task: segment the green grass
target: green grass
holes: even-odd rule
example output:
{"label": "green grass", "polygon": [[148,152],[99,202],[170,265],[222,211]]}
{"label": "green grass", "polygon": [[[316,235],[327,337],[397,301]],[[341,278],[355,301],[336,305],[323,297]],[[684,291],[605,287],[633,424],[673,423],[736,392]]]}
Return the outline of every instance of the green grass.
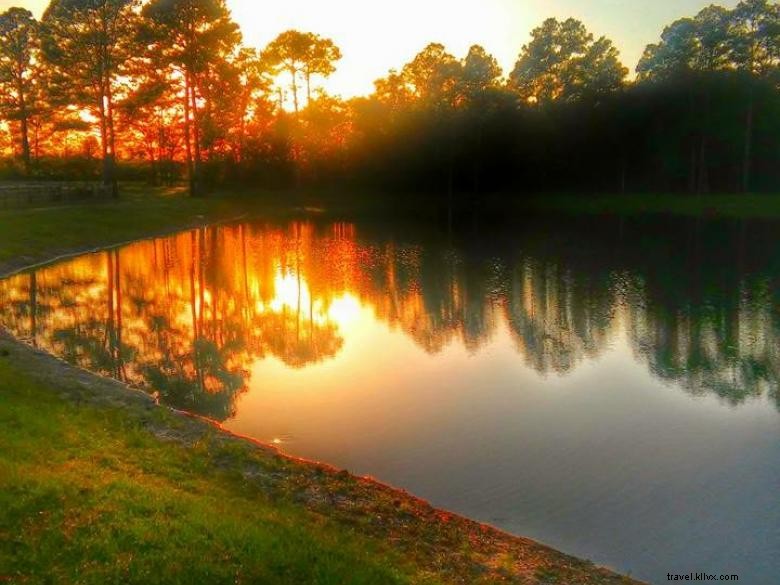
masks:
{"label": "green grass", "polygon": [[382,544],[285,502],[271,502],[226,472],[204,473],[210,466],[207,452],[162,443],[116,410],[71,405],[60,399],[5,359],[0,357],[0,541],[0,580],[10,577],[21,583],[232,583],[409,583],[414,572]]}
{"label": "green grass", "polygon": [[618,215],[667,214],[686,216],[724,217],[735,218],[780,218],[780,195],[758,194],[724,194],[699,196],[672,194],[632,194],[630,195],[550,195],[533,197],[521,202],[521,206],[547,211],[553,211],[580,214],[614,214]]}

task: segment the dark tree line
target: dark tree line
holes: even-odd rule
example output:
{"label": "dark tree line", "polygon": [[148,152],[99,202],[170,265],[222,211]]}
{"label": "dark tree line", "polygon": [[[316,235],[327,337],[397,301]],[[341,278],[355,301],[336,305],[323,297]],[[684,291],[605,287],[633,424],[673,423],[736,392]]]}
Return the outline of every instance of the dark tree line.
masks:
{"label": "dark tree line", "polygon": [[[377,83],[377,93],[362,104],[375,116],[399,121],[374,127],[361,124],[372,132],[356,150],[357,169],[366,170],[366,179],[408,188],[441,186],[453,183],[461,193],[492,191],[523,192],[556,191],[591,192],[718,192],[776,191],[780,186],[780,19],[779,5],[762,0],[747,0],[731,11],[713,6],[665,28],[660,43],[648,46],[637,70],[637,80],[629,84],[614,48],[607,39],[594,39],[579,22],[549,20],[533,32],[505,86],[493,78],[481,87],[476,100],[467,98],[464,90],[454,102],[468,104],[464,108],[421,105],[404,101],[408,88],[426,87],[430,82],[418,82],[408,69]],[[446,69],[453,58],[428,51],[429,77],[437,87],[443,71],[450,71],[455,78],[468,78],[464,59],[459,70]],[[435,103],[438,93],[425,96]]]}
{"label": "dark tree line", "polygon": [[[596,38],[578,20],[549,19],[535,29],[506,77],[493,56],[476,44],[462,59],[450,54],[442,44],[429,44],[410,62],[376,82],[373,95],[345,100],[326,94],[317,83],[334,71],[341,54],[334,42],[312,33],[287,30],[261,51],[242,46],[241,34],[223,0],[53,0],[38,23],[27,10],[13,8],[0,15],[0,115],[7,133],[0,132],[0,149],[14,153],[19,175],[45,176],[64,161],[82,160],[77,173],[100,173],[106,185],[131,172],[157,183],[187,179],[192,194],[205,194],[215,184],[233,183],[272,187],[360,187],[375,191],[424,193],[475,202],[485,192],[677,192],[684,193],[778,191],[780,183],[780,7],[768,0],[744,0],[733,11],[714,5],[666,27],[657,43],[648,46],[632,81],[610,39]],[[102,172],[89,161],[102,161]]]}

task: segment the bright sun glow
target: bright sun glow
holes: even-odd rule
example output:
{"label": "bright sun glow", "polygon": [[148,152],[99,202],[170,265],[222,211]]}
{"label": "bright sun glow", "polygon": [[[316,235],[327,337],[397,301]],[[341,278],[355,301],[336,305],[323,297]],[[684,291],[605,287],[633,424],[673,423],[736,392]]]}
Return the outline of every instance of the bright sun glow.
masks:
{"label": "bright sun glow", "polygon": [[278,312],[286,309],[294,309],[300,306],[308,308],[310,303],[311,297],[308,285],[304,279],[299,279],[294,273],[282,274],[281,272],[275,276],[274,284],[275,298],[270,304],[271,311]]}
{"label": "bright sun glow", "polygon": [[[262,48],[281,31],[292,28],[313,32],[332,39],[341,49],[344,56],[332,78],[325,85],[329,92],[346,96],[370,93],[373,89],[373,81],[386,75],[391,68],[398,69],[430,42],[441,42],[459,56],[463,57],[472,43],[482,43],[503,61],[514,59],[532,23],[528,11],[519,9],[518,0],[463,1],[431,0],[420,2],[401,0],[394,2],[357,2],[353,0],[335,0],[331,2],[293,1],[282,3],[261,3],[242,0],[227,0],[234,17],[242,27],[245,43]],[[517,29],[527,31],[518,38]]]}
{"label": "bright sun glow", "polygon": [[[399,69],[430,42],[443,43],[451,53],[463,58],[472,44],[480,44],[497,57],[506,74],[510,71],[522,47],[528,40],[532,29],[548,17],[581,19],[596,36],[605,35],[614,40],[627,66],[632,72],[645,46],[658,38],[664,26],[675,19],[695,12],[709,4],[711,0],[658,0],[654,2],[618,2],[614,0],[396,0],[392,2],[360,2],[356,0],[290,0],[280,3],[257,2],[253,0],[226,0],[236,21],[241,25],[245,44],[262,48],[282,31],[292,28],[316,33],[332,39],[342,50],[344,56],[332,78],[323,85],[329,92],[347,97],[372,93],[374,80],[385,76],[390,69]],[[738,0],[725,0],[719,4],[734,6]]]}
{"label": "bright sun glow", "polygon": [[313,305],[309,284],[304,278],[298,279],[297,275],[293,273],[284,274],[280,271],[274,279],[274,298],[266,307],[259,304],[256,309],[261,312],[267,309],[277,313],[286,310],[296,310],[299,306],[308,313],[310,306],[315,313],[310,316],[318,323],[329,322],[345,327],[355,324],[360,319],[361,311],[361,304],[355,296],[349,293],[345,293],[335,298],[330,302],[325,311],[321,299],[314,299]]}
{"label": "bright sun glow", "polygon": [[359,320],[361,312],[361,305],[357,298],[346,292],[345,294],[335,299],[330,305],[328,309],[328,315],[332,321],[342,326],[346,326],[354,323]]}
{"label": "bright sun glow", "polygon": [[[506,73],[511,69],[523,44],[527,42],[531,29],[548,17],[581,19],[596,36],[605,35],[614,40],[626,64],[632,71],[647,44],[656,41],[665,25],[682,16],[689,15],[710,4],[711,0],[657,0],[653,2],[636,2],[609,0],[396,0],[392,2],[360,2],[356,0],[291,0],[277,3],[259,2],[255,0],[226,0],[235,20],[242,28],[245,45],[262,48],[283,30],[292,29],[313,32],[332,39],[342,50],[344,56],[332,78],[322,85],[331,93],[348,97],[373,91],[373,81],[386,75],[390,68],[399,69],[429,42],[441,42],[455,55],[463,57],[471,44],[480,44],[496,56]],[[49,0],[0,0],[0,10],[19,5],[28,8],[39,18]],[[739,0],[724,0],[718,3],[728,7],[734,7]]]}

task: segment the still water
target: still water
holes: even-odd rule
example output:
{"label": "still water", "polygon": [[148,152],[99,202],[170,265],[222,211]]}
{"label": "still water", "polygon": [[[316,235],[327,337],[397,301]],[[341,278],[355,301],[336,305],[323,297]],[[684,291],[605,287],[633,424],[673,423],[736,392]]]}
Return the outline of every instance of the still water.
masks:
{"label": "still water", "polygon": [[76,364],[160,392],[165,403],[216,418],[229,429],[275,444],[288,453],[329,463],[403,488],[440,506],[655,583],[666,583],[666,573],[700,572],[738,574],[743,583],[774,584],[780,577],[780,225],[721,221],[534,218],[503,227],[470,225],[453,234],[419,227],[299,221],[286,223],[260,222],[204,228],[69,260],[0,282],[0,320],[16,334]]}

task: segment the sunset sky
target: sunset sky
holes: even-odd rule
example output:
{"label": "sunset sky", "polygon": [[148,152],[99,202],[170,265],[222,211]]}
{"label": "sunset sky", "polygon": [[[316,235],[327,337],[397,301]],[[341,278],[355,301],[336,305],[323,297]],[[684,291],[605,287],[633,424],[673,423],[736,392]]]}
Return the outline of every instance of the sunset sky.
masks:
{"label": "sunset sky", "polygon": [[[709,0],[402,0],[371,2],[352,0],[286,0],[282,2],[263,2],[255,0],[227,0],[235,19],[242,27],[245,44],[262,47],[282,31],[291,28],[311,31],[332,38],[345,54],[337,72],[326,86],[330,92],[347,96],[372,92],[374,80],[385,75],[390,68],[399,68],[429,42],[441,42],[459,57],[464,55],[471,44],[480,43],[496,56],[506,71],[510,70],[531,30],[547,17],[554,16],[561,18],[572,16],[583,21],[596,36],[605,35],[612,39],[621,51],[623,62],[633,71],[645,45],[656,40],[665,25],[680,17],[691,15],[713,2]],[[16,5],[27,7],[39,17],[49,0],[0,0],[0,10]],[[739,0],[722,0],[719,4],[728,7],[735,6]]]}

